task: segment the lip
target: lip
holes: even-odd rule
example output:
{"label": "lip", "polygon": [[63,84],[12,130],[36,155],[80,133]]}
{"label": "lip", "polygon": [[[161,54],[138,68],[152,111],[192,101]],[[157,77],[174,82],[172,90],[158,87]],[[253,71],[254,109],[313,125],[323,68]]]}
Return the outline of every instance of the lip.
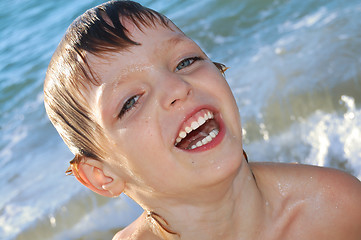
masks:
{"label": "lip", "polygon": [[214,113],[214,119],[215,119],[219,126],[219,132],[217,136],[210,142],[200,147],[198,147],[194,149],[181,149],[176,147],[177,149],[188,152],[192,152],[193,153],[207,151],[214,148],[215,147],[221,143],[225,135],[225,129],[223,120],[219,113],[214,107],[206,105],[204,105],[196,108],[188,114],[186,116],[177,131],[177,135],[182,128],[184,123],[190,118],[203,109],[207,109]]}

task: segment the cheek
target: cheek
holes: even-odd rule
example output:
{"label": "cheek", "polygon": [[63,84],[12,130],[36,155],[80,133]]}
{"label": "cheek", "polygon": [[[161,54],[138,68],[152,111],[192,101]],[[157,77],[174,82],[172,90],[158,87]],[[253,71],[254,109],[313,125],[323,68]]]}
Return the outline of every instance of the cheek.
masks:
{"label": "cheek", "polygon": [[159,148],[163,145],[159,135],[159,131],[150,118],[142,118],[137,120],[133,125],[128,126],[121,138],[122,145],[124,146],[124,151],[132,162],[142,165],[142,164],[146,164],[150,161],[149,159],[158,154]]}
{"label": "cheek", "polygon": [[124,151],[127,156],[128,169],[131,174],[131,178],[137,179],[138,183],[142,184],[142,187],[146,186],[154,188],[164,181],[164,176],[169,173],[174,169],[169,152],[165,147],[164,141],[160,135],[160,130],[154,122],[146,121],[142,121],[127,129],[127,134],[123,134],[127,141],[123,140],[124,146]]}
{"label": "cheek", "polygon": [[202,87],[207,88],[213,92],[214,93],[218,93],[227,94],[231,93],[230,88],[227,82],[219,70],[214,66],[213,67],[213,63],[210,63],[210,65],[208,65],[198,72],[196,78],[199,79],[203,79],[198,83],[202,85]]}
{"label": "cheek", "polygon": [[221,102],[227,102],[227,105],[238,113],[238,107],[236,103],[235,99],[228,83],[226,80],[217,68],[213,67],[210,67],[199,73],[199,78],[204,79],[198,83],[201,88],[206,90],[209,93],[214,96]]}
{"label": "cheek", "polygon": [[230,87],[228,83],[221,73],[220,73],[218,69],[213,69],[206,72],[208,73],[203,73],[206,79],[203,85],[203,88],[208,90],[207,91],[215,96],[221,104],[220,106],[225,121],[228,122],[228,126],[232,128],[232,132],[238,136],[241,132],[241,123],[239,111],[238,106],[235,99]]}

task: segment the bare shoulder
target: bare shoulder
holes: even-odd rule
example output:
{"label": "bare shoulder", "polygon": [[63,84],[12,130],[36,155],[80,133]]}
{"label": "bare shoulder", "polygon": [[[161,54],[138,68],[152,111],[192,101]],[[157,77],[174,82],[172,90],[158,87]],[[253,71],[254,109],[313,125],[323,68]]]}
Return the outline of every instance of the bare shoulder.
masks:
{"label": "bare shoulder", "polygon": [[280,175],[288,177],[292,176],[297,178],[300,177],[302,178],[307,177],[315,177],[326,178],[326,179],[330,177],[335,178],[338,180],[346,181],[350,181],[356,183],[356,184],[361,182],[355,177],[345,172],[336,169],[303,164],[293,163],[285,163],[263,162],[250,162],[251,169],[257,172],[259,171],[265,173],[270,172],[274,173],[272,175]]}
{"label": "bare shoulder", "polygon": [[[284,163],[250,163],[251,168],[256,175],[261,178],[265,177],[269,179],[276,179],[280,184],[285,183],[292,184],[293,187],[297,187],[297,185],[301,185],[305,191],[308,189],[313,190],[321,188],[327,193],[331,193],[337,191],[336,195],[340,195],[340,193],[346,193],[348,199],[352,199],[352,197],[359,198],[361,197],[361,182],[355,177],[345,172],[335,169],[302,164]],[[304,188],[306,184],[308,187]]]}
{"label": "bare shoulder", "polygon": [[257,179],[259,178],[262,182],[272,183],[278,187],[283,187],[284,190],[294,194],[299,193],[303,195],[316,193],[318,197],[321,193],[321,195],[336,206],[336,202],[342,205],[354,203],[353,209],[357,208],[361,209],[361,204],[355,204],[361,202],[361,182],[355,177],[345,172],[330,168],[299,164],[271,163],[251,163],[250,165]]}
{"label": "bare shoulder", "polygon": [[355,177],[347,173],[335,169],[299,164],[261,163],[251,163],[250,165],[257,179],[259,178],[263,188],[270,188],[269,184],[273,186],[271,191],[287,195],[287,199],[296,199],[293,201],[303,201],[305,207],[302,212],[305,213],[305,220],[316,221],[319,229],[327,230],[333,237],[329,239],[361,239],[361,182]]}
{"label": "bare shoulder", "polygon": [[145,216],[144,212],[141,216],[132,223],[122,230],[117,233],[113,238],[112,240],[130,240],[128,239],[137,240],[145,240],[143,239],[151,240],[155,240],[159,239],[152,233],[145,223]]}
{"label": "bare shoulder", "polygon": [[129,225],[120,231],[116,234],[115,235],[112,240],[118,240],[135,239],[140,239],[138,238],[134,238],[134,235],[136,235],[138,230],[140,226],[140,217],[135,221],[133,222]]}

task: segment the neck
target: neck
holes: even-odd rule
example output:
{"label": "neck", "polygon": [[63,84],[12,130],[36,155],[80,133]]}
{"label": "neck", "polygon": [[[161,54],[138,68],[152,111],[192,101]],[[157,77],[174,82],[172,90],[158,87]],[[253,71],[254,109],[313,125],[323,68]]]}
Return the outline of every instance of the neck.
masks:
{"label": "neck", "polygon": [[[225,240],[230,239],[256,239],[265,217],[265,202],[261,193],[258,188],[248,164],[243,164],[235,176],[207,190],[203,192],[200,190],[197,196],[192,198],[192,201],[182,201],[171,199],[165,199],[161,201],[161,205],[145,206],[145,209],[152,209],[155,215],[150,214],[148,218],[152,219],[149,223],[157,225],[159,230],[163,225],[163,235],[168,235],[167,239],[179,239],[179,235],[183,239],[221,239]],[[168,233],[175,232],[176,234]]]}

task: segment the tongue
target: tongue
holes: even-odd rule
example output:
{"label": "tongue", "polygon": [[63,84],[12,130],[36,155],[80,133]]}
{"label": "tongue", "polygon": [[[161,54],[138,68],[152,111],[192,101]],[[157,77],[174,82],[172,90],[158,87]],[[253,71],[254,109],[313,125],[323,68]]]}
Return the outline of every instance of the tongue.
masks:
{"label": "tongue", "polygon": [[212,119],[208,120],[203,125],[187,134],[187,136],[180,142],[176,145],[178,148],[185,149],[189,149],[199,141],[200,141],[208,135],[212,130],[217,128],[217,123]]}

